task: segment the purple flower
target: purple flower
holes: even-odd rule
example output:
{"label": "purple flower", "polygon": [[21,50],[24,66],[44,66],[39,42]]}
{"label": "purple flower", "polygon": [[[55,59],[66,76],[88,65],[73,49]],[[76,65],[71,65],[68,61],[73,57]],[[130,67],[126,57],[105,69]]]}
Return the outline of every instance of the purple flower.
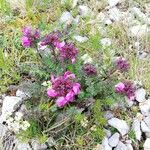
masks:
{"label": "purple flower", "polygon": [[52,89],[48,89],[47,91],[47,95],[50,97],[56,97],[57,95],[56,91]]}
{"label": "purple flower", "polygon": [[21,39],[22,41],[22,45],[25,47],[30,47],[34,45],[40,37],[40,33],[39,30],[35,29],[35,30],[29,27],[25,27],[22,29],[23,35]]}
{"label": "purple flower", "polygon": [[116,85],[115,86],[116,92],[120,93],[124,92],[125,85],[123,85],[125,84],[121,82]]}
{"label": "purple flower", "polygon": [[57,30],[56,32],[53,32],[49,34],[42,40],[41,44],[42,46],[47,45],[53,46],[57,45],[58,41],[59,43],[60,34]]}
{"label": "purple flower", "polygon": [[24,27],[22,30],[24,36],[30,36],[30,35],[32,31],[33,30],[29,27]]}
{"label": "purple flower", "polygon": [[59,97],[56,101],[56,105],[59,107],[63,107],[67,104],[67,100],[63,97]]}
{"label": "purple flower", "polygon": [[91,64],[88,63],[84,64],[83,69],[83,70],[86,74],[90,76],[98,74],[97,73],[97,71],[95,66]]}
{"label": "purple flower", "polygon": [[77,56],[78,52],[77,47],[76,49],[73,43],[65,43],[65,45],[61,48],[60,49],[60,54],[62,59],[65,60],[69,60],[67,59],[71,60],[72,63],[75,63]]}
{"label": "purple flower", "polygon": [[30,39],[28,37],[24,36],[20,39],[22,40],[22,45],[25,47],[30,47],[31,43]]}
{"label": "purple flower", "polygon": [[119,83],[115,86],[117,94],[118,93],[123,94],[127,96],[130,100],[133,100],[135,96],[135,89],[136,91],[134,84],[130,81],[124,81],[126,82],[121,82]]}
{"label": "purple flower", "polygon": [[56,103],[56,104],[58,107],[62,107],[70,102],[73,102],[75,100],[75,96],[79,94],[80,92],[80,84],[76,82],[75,81],[75,75],[70,72],[71,71],[66,71],[64,74],[64,75],[57,77],[51,76],[52,88],[48,89],[47,91],[47,95],[52,98],[57,98]]}
{"label": "purple flower", "polygon": [[122,72],[128,71],[129,67],[129,63],[128,62],[125,58],[121,57],[119,57],[116,61],[116,68]]}

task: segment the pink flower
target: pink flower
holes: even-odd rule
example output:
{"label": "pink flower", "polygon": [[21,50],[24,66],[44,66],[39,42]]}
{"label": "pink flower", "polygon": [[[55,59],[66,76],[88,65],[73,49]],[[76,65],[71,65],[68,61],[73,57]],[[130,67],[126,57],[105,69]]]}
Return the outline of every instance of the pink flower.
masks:
{"label": "pink flower", "polygon": [[69,78],[73,78],[74,80],[75,77],[76,76],[69,71],[66,71],[64,75],[64,76],[66,79]]}
{"label": "pink flower", "polygon": [[135,89],[136,91],[134,84],[130,81],[124,81],[123,83],[121,82],[116,85],[115,84],[116,92],[123,94],[128,97],[129,100],[134,100],[135,96]]}
{"label": "pink flower", "polygon": [[47,94],[49,97],[58,98],[56,102],[57,106],[62,107],[67,104],[74,101],[75,100],[75,96],[79,94],[80,92],[80,84],[76,82],[75,81],[75,75],[70,72],[71,71],[66,71],[63,75],[58,77],[54,77],[52,74],[51,78],[52,88],[50,89],[48,89]]}
{"label": "pink flower", "polygon": [[116,92],[120,92],[119,93],[123,92],[125,87],[124,83],[121,82],[116,85],[115,86]]}
{"label": "pink flower", "polygon": [[25,47],[29,47],[31,44],[31,42],[29,38],[25,36],[24,36],[21,38],[23,46]]}
{"label": "pink flower", "polygon": [[65,44],[65,42],[55,42],[54,44],[57,49],[61,49]]}
{"label": "pink flower", "polygon": [[48,89],[47,91],[47,95],[50,97],[56,97],[57,96],[57,92],[56,91],[52,89]]}
{"label": "pink flower", "polygon": [[66,99],[63,97],[59,97],[56,101],[56,105],[59,107],[64,107],[67,103]]}
{"label": "pink flower", "polygon": [[73,102],[74,100],[75,93],[71,91],[65,96],[67,97],[65,97],[68,102]]}
{"label": "pink flower", "polygon": [[64,60],[68,60],[66,61],[71,60],[72,63],[75,63],[77,57],[78,51],[78,50],[74,45],[73,43],[65,43],[65,44],[60,50],[59,48],[60,52],[60,55],[63,61]]}
{"label": "pink flower", "polygon": [[38,41],[40,37],[40,33],[39,30],[30,28],[31,27],[25,27],[22,29],[23,35],[22,39],[21,37],[22,43],[22,45],[25,47],[29,47],[34,46],[34,43],[35,45]]}
{"label": "pink flower", "polygon": [[80,93],[80,84],[79,83],[75,83],[73,86],[73,90],[75,94],[76,95]]}

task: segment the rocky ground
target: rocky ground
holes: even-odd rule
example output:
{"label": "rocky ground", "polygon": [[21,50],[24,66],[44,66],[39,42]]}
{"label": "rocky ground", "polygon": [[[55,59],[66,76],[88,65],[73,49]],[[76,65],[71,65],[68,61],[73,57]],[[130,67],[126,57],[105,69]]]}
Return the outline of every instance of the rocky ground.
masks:
{"label": "rocky ground", "polygon": [[[135,101],[126,100],[126,103],[116,103],[105,112],[105,117],[108,121],[106,130],[106,135],[102,143],[97,145],[97,150],[138,150],[142,149],[146,150],[150,150],[150,104],[149,89],[140,83],[139,79],[138,77],[134,79],[137,88],[135,97]],[[135,53],[135,57],[141,61],[147,61],[149,58],[149,45],[144,45],[142,40],[149,35],[150,27],[149,29],[150,21],[150,2],[145,2],[139,5],[137,1],[128,2],[124,0],[105,0],[106,5],[104,7],[99,13],[96,13],[96,19],[92,20],[91,22],[98,24],[100,32],[102,33],[102,37],[101,42],[104,47],[112,44],[118,42],[118,38],[112,37],[112,38],[107,36],[108,33],[107,28],[108,25],[116,25],[118,28],[117,24],[122,25],[122,27],[125,27],[125,31],[128,41],[128,48],[130,51]],[[0,109],[1,113],[0,120],[0,142],[4,150],[45,150],[50,148],[53,143],[53,139],[49,139],[43,144],[38,143],[40,142],[34,140],[29,143],[23,143],[18,140],[14,133],[10,132],[11,126],[6,126],[5,118],[6,116],[6,111],[14,115],[18,112],[20,112],[24,115],[28,114],[24,104],[23,104],[28,98],[33,97],[29,90],[28,92],[27,87],[20,85],[16,87],[12,87],[11,91],[14,91],[14,96],[8,95],[3,94],[0,98]],[[78,5],[78,0],[75,0],[72,7],[77,7],[79,12],[75,19],[68,11],[63,12],[59,20],[62,23],[66,23],[73,20],[78,24],[80,18],[92,15],[95,16],[94,6],[90,5],[89,6],[90,2],[86,2],[82,5]],[[74,39],[81,43],[82,43],[88,40],[88,36],[81,36],[77,34]],[[128,118],[115,114],[113,110],[117,110],[119,114],[119,110],[122,109],[128,114]],[[98,1],[94,4],[100,5],[102,2]],[[113,134],[110,130],[110,127],[114,129]],[[128,55],[127,50],[125,55]],[[17,126],[13,127],[17,129]]]}

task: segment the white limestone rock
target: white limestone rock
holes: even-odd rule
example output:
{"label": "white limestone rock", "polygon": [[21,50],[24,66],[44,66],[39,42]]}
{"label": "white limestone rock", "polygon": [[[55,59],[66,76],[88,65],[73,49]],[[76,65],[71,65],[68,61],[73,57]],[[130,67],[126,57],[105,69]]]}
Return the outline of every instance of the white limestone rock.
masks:
{"label": "white limestone rock", "polygon": [[136,119],[133,121],[132,128],[135,133],[136,139],[140,141],[141,139],[142,131],[141,133],[140,125],[140,121],[137,119]]}
{"label": "white limestone rock", "polygon": [[27,98],[31,98],[31,94],[29,92],[25,92],[22,90],[18,89],[16,92],[16,96],[22,98],[24,100],[29,99]]}
{"label": "white limestone rock", "polygon": [[134,150],[131,144],[126,144],[127,148],[127,150]]}
{"label": "white limestone rock", "polygon": [[143,25],[139,25],[131,26],[133,27],[129,28],[129,32],[131,35],[131,36],[135,37],[139,37],[144,36],[148,34],[149,30],[148,26],[145,24]]}
{"label": "white limestone rock", "polygon": [[150,115],[146,117],[145,116],[144,121],[149,128],[150,128]]}
{"label": "white limestone rock", "polygon": [[144,148],[144,150],[150,150],[150,138],[147,138],[143,146]]}
{"label": "white limestone rock", "polygon": [[90,10],[88,6],[84,5],[80,5],[79,8],[79,13],[82,17],[86,17],[90,14]]}
{"label": "white limestone rock", "polygon": [[119,141],[120,134],[118,133],[113,134],[111,137],[110,137],[108,141],[110,146],[112,147],[116,147]]}
{"label": "white limestone rock", "polygon": [[138,88],[135,92],[135,97],[138,102],[141,102],[145,101],[146,91],[145,89],[141,88],[139,90]]}
{"label": "white limestone rock", "polygon": [[107,38],[104,38],[100,40],[100,44],[101,43],[103,47],[110,46],[112,44],[111,39]]}
{"label": "white limestone rock", "polygon": [[120,141],[119,142],[116,148],[113,149],[115,150],[128,150],[127,146],[123,143]]}
{"label": "white limestone rock", "polygon": [[88,39],[88,38],[84,36],[83,38],[83,36],[75,35],[73,38],[77,41],[81,43],[83,43],[87,41]]}
{"label": "white limestone rock", "polygon": [[112,148],[113,147],[109,146],[108,139],[109,138],[105,137],[102,142],[102,144],[103,150],[112,150]]}
{"label": "white limestone rock", "polygon": [[141,111],[141,113],[145,116],[149,116],[150,114],[150,99],[146,100],[144,102],[140,103],[139,102],[139,107]]}
{"label": "white limestone rock", "polygon": [[73,18],[70,12],[66,11],[67,12],[63,12],[60,18],[60,23],[64,24],[68,24],[67,23],[72,21],[73,19]]}
{"label": "white limestone rock", "polygon": [[150,128],[148,127],[144,121],[141,121],[141,130],[144,132],[150,132]]}
{"label": "white limestone rock", "polygon": [[118,119],[119,118],[113,118],[109,120],[108,119],[108,124],[113,127],[117,129],[121,134],[123,136],[128,133],[129,129],[129,127],[126,122],[126,121]]}
{"label": "white limestone rock", "polygon": [[22,102],[22,98],[21,97],[11,96],[6,96],[3,102],[2,110],[2,114],[4,114],[8,112],[11,113],[15,111],[15,106],[21,102]]}
{"label": "white limestone rock", "polygon": [[119,2],[121,0],[108,0],[108,3],[110,7],[112,7],[116,6]]}
{"label": "white limestone rock", "polygon": [[122,13],[120,11],[117,7],[112,7],[114,8],[109,9],[108,14],[109,12],[109,17],[110,19],[118,22],[118,20],[119,22],[122,16]]}

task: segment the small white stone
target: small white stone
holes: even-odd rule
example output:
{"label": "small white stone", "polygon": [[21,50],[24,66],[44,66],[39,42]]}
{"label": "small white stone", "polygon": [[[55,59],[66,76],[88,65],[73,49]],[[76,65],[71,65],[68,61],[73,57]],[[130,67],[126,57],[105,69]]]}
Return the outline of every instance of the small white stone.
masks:
{"label": "small white stone", "polygon": [[134,150],[131,144],[126,144],[127,148],[127,150]]}
{"label": "small white stone", "polygon": [[77,41],[81,43],[83,43],[87,41],[89,39],[87,37],[79,36],[80,35],[75,35],[73,38]]}
{"label": "small white stone", "polygon": [[120,141],[119,142],[117,146],[114,150],[128,150],[126,145]]}
{"label": "small white stone", "polygon": [[106,47],[104,46],[110,46],[111,44],[111,39],[107,38],[102,38],[104,39],[100,39],[102,40],[100,41],[102,45],[102,46]]}
{"label": "small white stone", "polygon": [[29,92],[28,93],[26,92],[21,91],[23,90],[18,89],[16,92],[16,96],[21,98],[25,100],[29,98],[31,98],[31,96]]}
{"label": "small white stone", "polygon": [[73,19],[73,18],[70,12],[66,11],[67,12],[63,12],[62,16],[60,18],[60,22],[63,23],[67,24],[67,23],[72,21]]}
{"label": "small white stone", "polygon": [[150,132],[148,132],[144,134],[147,136],[145,137],[150,138]]}
{"label": "small white stone", "polygon": [[150,116],[144,118],[144,122],[146,123],[149,128],[150,128]]}
{"label": "small white stone", "polygon": [[114,20],[115,21],[119,21],[121,19],[122,15],[120,11],[117,7],[112,7],[114,8],[109,9],[109,13],[108,11],[110,19]]}
{"label": "small white stone", "polygon": [[111,135],[111,131],[106,129],[104,129],[105,132],[107,137],[109,138]]}
{"label": "small white stone", "polygon": [[119,2],[121,0],[108,0],[108,3],[110,7],[116,6]]}
{"label": "small white stone", "polygon": [[120,134],[118,133],[113,134],[111,137],[110,137],[108,141],[109,141],[109,145],[112,147],[116,147],[119,141]]}
{"label": "small white stone", "polygon": [[140,103],[139,102],[139,107],[141,111],[141,113],[145,116],[146,116],[150,115],[150,99],[146,100],[144,102]]}
{"label": "small white stone", "polygon": [[141,133],[140,125],[140,121],[137,119],[136,119],[133,121],[132,128],[135,133],[136,139],[140,141],[141,139],[142,131]]}
{"label": "small white stone", "polygon": [[19,102],[22,102],[22,98],[13,96],[6,96],[3,102],[2,110],[2,114],[4,114],[8,112],[11,113],[15,111],[14,108]]}
{"label": "small white stone", "polygon": [[150,150],[150,138],[147,138],[143,146],[144,148],[144,150]]}
{"label": "small white stone", "polygon": [[131,33],[132,36],[137,37],[145,36],[149,31],[148,26],[144,24],[145,25],[138,25],[131,27],[129,33]]}
{"label": "small white stone", "polygon": [[109,138],[105,137],[102,142],[102,146],[104,150],[112,150],[112,147],[109,146],[108,139]]}
{"label": "small white stone", "polygon": [[137,53],[137,57],[141,60],[146,60],[148,57],[149,53],[145,51],[138,51]]}
{"label": "small white stone", "polygon": [[128,133],[129,129],[129,127],[126,122],[126,121],[118,119],[119,118],[113,118],[109,120],[108,119],[108,124],[113,127],[117,129],[121,134],[123,136]]}
{"label": "small white stone", "polygon": [[141,121],[141,130],[144,132],[150,132],[150,128],[148,127],[144,121]]}
{"label": "small white stone", "polygon": [[79,8],[79,14],[83,17],[85,17],[89,15],[90,13],[90,9],[85,5],[80,5]]}
{"label": "small white stone", "polygon": [[19,150],[32,150],[29,144],[27,143],[18,143],[17,148]]}
{"label": "small white stone", "polygon": [[139,90],[138,88],[135,92],[135,97],[138,102],[143,102],[145,99],[146,93],[145,89],[141,88]]}

